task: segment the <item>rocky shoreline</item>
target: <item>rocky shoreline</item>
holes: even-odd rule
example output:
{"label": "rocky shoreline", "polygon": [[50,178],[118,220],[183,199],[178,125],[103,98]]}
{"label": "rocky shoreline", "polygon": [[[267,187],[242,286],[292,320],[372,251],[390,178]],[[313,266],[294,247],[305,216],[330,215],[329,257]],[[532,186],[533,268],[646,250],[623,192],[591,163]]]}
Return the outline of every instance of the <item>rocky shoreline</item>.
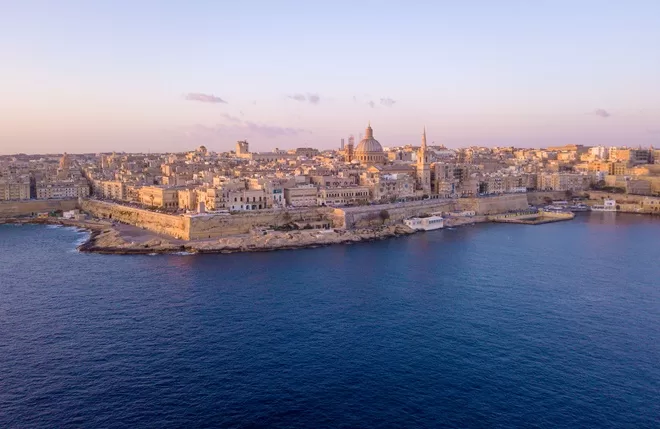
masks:
{"label": "rocky shoreline", "polygon": [[[350,230],[304,230],[255,232],[248,234],[220,238],[211,240],[185,241],[157,236],[151,236],[144,241],[132,241],[110,222],[102,220],[70,220],[58,218],[15,218],[0,220],[0,223],[53,225],[73,227],[90,232],[88,239],[77,248],[80,252],[123,255],[168,254],[184,253],[197,254],[255,252],[311,248],[339,244],[348,244],[380,240],[413,234],[417,232],[402,224]],[[486,221],[485,217],[468,218],[448,220],[446,227],[450,227]]]}
{"label": "rocky shoreline", "polygon": [[181,244],[165,239],[156,239],[143,243],[136,243],[126,242],[116,230],[92,231],[89,239],[77,248],[83,252],[89,252],[105,254],[168,254],[185,252],[197,254],[222,253],[255,252],[309,248],[338,244],[344,244],[378,240],[407,235],[415,232],[404,225],[349,231],[338,230],[320,231],[310,230],[283,232],[274,231],[263,234],[256,233],[222,238],[215,240],[188,242]]}

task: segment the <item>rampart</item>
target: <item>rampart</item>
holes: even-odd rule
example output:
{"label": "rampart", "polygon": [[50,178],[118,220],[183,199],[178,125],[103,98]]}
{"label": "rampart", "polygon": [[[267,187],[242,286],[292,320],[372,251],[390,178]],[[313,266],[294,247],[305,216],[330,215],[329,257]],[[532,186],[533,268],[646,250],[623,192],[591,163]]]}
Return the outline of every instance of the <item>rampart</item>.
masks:
{"label": "rampart", "polygon": [[286,210],[266,210],[227,215],[215,214],[187,215],[173,215],[112,203],[94,200],[83,200],[81,208],[95,217],[114,220],[146,229],[153,232],[166,235],[185,240],[208,239],[218,238],[250,232],[255,227],[281,226],[293,222],[299,222],[323,220],[332,220],[330,208],[320,207]]}
{"label": "rampart", "polygon": [[529,205],[527,195],[523,193],[518,194],[508,194],[495,196],[472,198],[462,198],[458,199],[458,208],[461,210],[469,210],[474,211],[478,215],[489,215],[501,213],[509,211],[519,210],[523,210],[527,209]]}
{"label": "rampart", "polygon": [[[552,201],[556,201],[567,200],[567,195],[565,191],[535,191],[526,193],[529,204],[537,206],[540,205],[547,204],[549,200]],[[582,192],[575,192],[575,195],[578,196]]]}
{"label": "rampart", "polygon": [[200,239],[217,238],[248,233],[255,227],[276,227],[295,222],[302,223],[323,220],[329,220],[335,227],[331,208],[321,207],[311,207],[298,209],[282,210],[264,210],[227,215],[214,215],[210,214],[185,216],[189,222],[189,239]]}
{"label": "rampart", "polygon": [[4,201],[0,202],[0,218],[4,218],[20,216],[36,215],[37,213],[50,212],[59,210],[66,211],[75,209],[78,203],[77,199],[55,199],[51,200],[34,200],[12,201]]}
{"label": "rampart", "polygon": [[95,200],[87,199],[82,201],[81,206],[82,210],[89,213],[95,217],[103,219],[110,219],[143,228],[156,233],[168,235],[177,238],[188,239],[189,235],[189,224],[188,219],[180,215],[173,215],[155,212],[129,206]]}
{"label": "rampart", "polygon": [[439,199],[437,200],[425,200],[402,203],[386,204],[370,206],[349,207],[333,209],[334,222],[337,227],[342,227],[347,229],[356,228],[363,228],[383,224],[387,225],[399,223],[405,218],[438,212],[443,212],[453,211],[456,205],[455,200],[445,199]]}

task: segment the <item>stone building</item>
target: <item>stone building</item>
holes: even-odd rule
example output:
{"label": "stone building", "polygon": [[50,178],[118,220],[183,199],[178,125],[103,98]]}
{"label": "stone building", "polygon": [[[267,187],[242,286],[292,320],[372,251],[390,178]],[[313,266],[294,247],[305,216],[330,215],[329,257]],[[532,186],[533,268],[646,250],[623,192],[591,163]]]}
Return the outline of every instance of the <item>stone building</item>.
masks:
{"label": "stone building", "polygon": [[325,205],[330,206],[352,204],[365,204],[369,202],[370,198],[370,191],[368,187],[364,186],[353,186],[351,187],[323,188],[318,191],[318,205]]}
{"label": "stone building", "polygon": [[314,185],[304,185],[296,187],[284,187],[284,196],[287,206],[296,207],[309,207],[318,205],[318,188]]}
{"label": "stone building", "polygon": [[177,209],[179,205],[177,193],[177,189],[158,186],[146,186],[140,188],[138,191],[140,203],[147,206],[168,209]]}

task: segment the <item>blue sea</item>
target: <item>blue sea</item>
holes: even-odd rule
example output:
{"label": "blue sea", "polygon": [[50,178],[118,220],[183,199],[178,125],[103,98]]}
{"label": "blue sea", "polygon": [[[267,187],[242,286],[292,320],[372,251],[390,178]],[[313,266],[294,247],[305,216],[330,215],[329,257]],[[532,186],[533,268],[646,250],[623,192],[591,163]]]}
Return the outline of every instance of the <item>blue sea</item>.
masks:
{"label": "blue sea", "polygon": [[70,228],[0,225],[0,428],[106,427],[111,428],[437,428],[660,428],[660,219],[637,215],[590,213],[571,221],[537,226],[486,224],[435,231],[384,241],[301,250],[264,253],[205,255],[117,256],[78,253],[74,248],[86,235]]}

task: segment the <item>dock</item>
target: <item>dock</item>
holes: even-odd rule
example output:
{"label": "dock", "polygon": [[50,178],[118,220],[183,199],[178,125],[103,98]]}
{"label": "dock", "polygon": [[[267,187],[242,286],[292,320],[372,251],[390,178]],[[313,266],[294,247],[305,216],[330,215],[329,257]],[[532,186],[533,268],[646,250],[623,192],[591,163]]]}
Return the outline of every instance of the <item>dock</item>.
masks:
{"label": "dock", "polygon": [[500,214],[491,216],[489,216],[488,220],[493,222],[502,223],[508,223],[532,225],[536,225],[554,222],[572,220],[575,216],[575,214],[571,212],[555,212],[540,210],[533,210]]}

